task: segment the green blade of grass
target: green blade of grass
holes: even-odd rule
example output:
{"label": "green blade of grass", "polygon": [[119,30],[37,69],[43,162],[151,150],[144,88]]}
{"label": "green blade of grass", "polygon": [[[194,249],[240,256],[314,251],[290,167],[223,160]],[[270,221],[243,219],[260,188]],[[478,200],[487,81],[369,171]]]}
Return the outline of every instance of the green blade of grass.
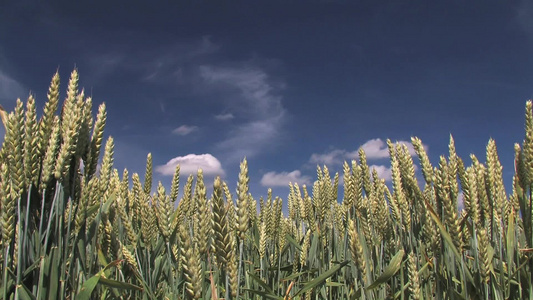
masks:
{"label": "green blade of grass", "polygon": [[364,289],[368,291],[373,289],[386,282],[396,274],[400,268],[405,252],[402,248],[401,250],[397,252],[383,272],[374,282]]}
{"label": "green blade of grass", "polygon": [[295,297],[302,294],[311,289],[323,283],[326,279],[330,277],[340,270],[343,267],[349,263],[349,261],[347,260],[331,268],[316,278],[312,280],[309,282],[297,292],[294,296]]}

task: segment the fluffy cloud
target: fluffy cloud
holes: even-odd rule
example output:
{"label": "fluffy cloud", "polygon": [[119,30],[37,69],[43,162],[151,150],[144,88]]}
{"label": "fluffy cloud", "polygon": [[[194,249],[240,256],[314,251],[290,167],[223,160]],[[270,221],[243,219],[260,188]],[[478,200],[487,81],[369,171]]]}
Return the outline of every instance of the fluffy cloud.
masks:
{"label": "fluffy cloud", "polygon": [[173,130],[172,133],[183,136],[187,135],[199,129],[197,128],[199,127],[195,126],[183,125]]}
{"label": "fluffy cloud", "polygon": [[225,121],[230,120],[234,118],[234,115],[231,113],[222,113],[224,114],[215,115],[215,119],[221,121]]}
{"label": "fluffy cloud", "polygon": [[15,102],[16,98],[21,97],[25,94],[26,96],[28,91],[24,92],[23,86],[17,81],[12,78],[6,74],[0,69],[0,99],[4,103],[10,102],[13,103]]}
{"label": "fluffy cloud", "polygon": [[187,154],[189,155],[175,157],[169,161],[164,165],[156,166],[155,171],[163,175],[173,175],[176,167],[179,163],[180,167],[180,174],[195,174],[198,169],[202,169],[203,173],[206,175],[217,175],[224,176],[225,173],[223,169],[219,160],[210,154]]}
{"label": "fluffy cloud", "polygon": [[327,153],[321,154],[312,154],[309,162],[314,164],[323,165],[323,164],[328,165],[336,165],[341,164],[344,160],[346,155],[346,151],[344,150],[336,149]]}
{"label": "fluffy cloud", "polygon": [[373,170],[376,170],[377,173],[379,178],[383,179],[387,182],[390,182],[392,179],[392,171],[390,167],[387,167],[383,165],[370,165],[369,168],[372,175]]}
{"label": "fluffy cloud", "polygon": [[[281,102],[281,97],[276,93],[277,88],[271,81],[268,74],[261,68],[250,62],[238,65],[221,67],[204,65],[200,67],[200,76],[209,87],[227,96],[226,104],[243,122],[234,125],[223,140],[216,145],[217,149],[226,153],[227,158],[231,161],[238,161],[245,156],[251,157],[274,145],[279,136],[286,117],[286,111]],[[235,117],[232,113],[217,116],[219,120],[227,119]]]}
{"label": "fluffy cloud", "polygon": [[[364,150],[366,155],[367,159],[375,159],[388,158],[389,156],[388,147],[385,141],[378,138],[377,139],[373,139],[366,142],[360,147]],[[411,155],[412,156],[416,155],[414,148],[410,142],[406,141],[396,141],[396,143],[406,145]],[[354,151],[349,155],[354,158],[358,157],[358,152]]]}
{"label": "fluffy cloud", "polygon": [[[310,158],[309,162],[315,164],[338,165],[342,164],[345,160],[357,159],[359,157],[358,150],[350,152],[340,149],[334,149],[326,153],[320,154],[312,154]],[[366,142],[359,148],[364,150],[368,161],[371,160],[387,158],[389,157],[388,148],[386,142],[378,138]],[[395,141],[397,143],[406,145],[411,156],[417,155],[411,142],[404,141]],[[427,145],[423,147],[427,149]]]}
{"label": "fluffy cloud", "polygon": [[518,6],[516,10],[516,14],[515,17],[519,24],[522,28],[524,32],[528,35],[530,39],[533,39],[533,4],[531,1],[527,0],[523,0]]}
{"label": "fluffy cloud", "polygon": [[297,183],[301,185],[305,184],[310,185],[312,179],[308,176],[303,176],[299,170],[295,170],[291,172],[283,172],[279,173],[273,172],[268,172],[262,176],[260,181],[261,185],[269,187],[278,186],[288,186],[289,183]]}

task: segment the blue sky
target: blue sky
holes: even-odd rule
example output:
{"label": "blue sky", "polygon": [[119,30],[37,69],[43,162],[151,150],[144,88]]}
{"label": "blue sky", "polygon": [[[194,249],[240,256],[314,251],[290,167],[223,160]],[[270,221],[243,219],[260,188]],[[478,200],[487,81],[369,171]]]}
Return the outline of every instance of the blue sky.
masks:
{"label": "blue sky", "polygon": [[409,141],[411,136],[419,136],[426,146],[432,162],[437,164],[439,155],[447,153],[449,134],[454,136],[459,155],[470,165],[469,153],[474,153],[484,161],[485,146],[490,136],[496,140],[508,185],[513,173],[513,143],[523,141],[524,103],[533,96],[533,1],[409,1],[408,5],[393,1],[270,1],[185,1],[141,3],[137,1],[76,1],[51,4],[44,1],[5,1],[0,4],[0,103],[10,111],[17,97],[26,99],[30,90],[42,108],[51,76],[59,67],[63,94],[72,68],[78,67],[85,92],[93,97],[95,114],[99,103],[105,102],[108,109],[107,135],[115,137],[115,167],[143,174],[146,154],[152,152],[156,168],[155,179],[169,185],[174,164],[180,162],[185,175],[202,165],[210,183],[214,174],[221,174],[234,190],[241,159],[246,156],[249,162],[251,191],[255,197],[266,195],[267,187],[272,187],[275,195],[286,198],[288,181],[311,184],[315,177],[316,165],[327,163],[331,172],[340,171],[342,161],[355,158],[358,148],[365,147],[371,164],[386,178],[390,175],[385,140]]}

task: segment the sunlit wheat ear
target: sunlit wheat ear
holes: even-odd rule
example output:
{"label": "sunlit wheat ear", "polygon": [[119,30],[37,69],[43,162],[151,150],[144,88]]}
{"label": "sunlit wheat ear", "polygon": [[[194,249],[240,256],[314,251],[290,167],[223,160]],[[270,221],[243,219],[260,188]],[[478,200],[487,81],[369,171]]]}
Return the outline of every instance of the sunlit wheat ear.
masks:
{"label": "sunlit wheat ear", "polygon": [[266,224],[263,222],[261,222],[260,227],[259,246],[259,254],[261,259],[263,259],[265,257],[266,251],[266,243],[267,239],[266,228]]}
{"label": "sunlit wheat ear", "polygon": [[213,206],[213,218],[214,236],[214,240],[216,252],[216,257],[219,267],[225,266],[227,263],[228,252],[232,251],[231,244],[231,232],[229,228],[226,211],[222,194],[222,186],[221,182],[220,177],[216,177],[213,186],[213,198],[212,202]]}
{"label": "sunlit wheat ear", "polygon": [[360,176],[361,176],[363,189],[365,190],[365,193],[369,193],[370,189],[370,172],[369,167],[367,163],[367,160],[365,151],[361,148],[360,148],[358,152],[359,156],[359,160],[360,164],[359,165],[361,169]]}
{"label": "sunlit wheat ear", "polygon": [[[413,197],[408,198],[408,190],[409,186],[414,187],[419,187],[415,177],[415,172],[412,159],[409,153],[406,145],[402,144],[397,144],[393,146],[389,139],[388,142],[390,146],[396,148],[396,160],[398,164],[399,169],[399,173],[401,192],[403,195],[398,198],[398,202],[400,209],[403,224],[406,231],[410,231],[412,222],[411,211],[410,207],[414,204]],[[415,214],[416,212],[414,206],[412,210]]]}
{"label": "sunlit wheat ear", "polygon": [[438,198],[442,204],[444,212],[444,223],[447,227],[455,246],[460,250],[462,247],[462,232],[460,228],[459,220],[457,214],[457,207],[454,202],[451,198],[450,191],[450,178],[449,173],[450,171],[444,156],[440,156],[439,168],[436,175],[436,189]]}
{"label": "sunlit wheat ear", "polygon": [[346,217],[346,206],[338,203],[334,205],[336,206],[335,213],[335,227],[338,231],[340,236],[344,236],[345,230],[345,225],[344,221]]}
{"label": "sunlit wheat ear", "polygon": [[93,130],[89,147],[89,152],[87,156],[87,165],[85,171],[84,169],[85,177],[88,179],[94,175],[96,171],[99,157],[103,140],[103,135],[107,118],[107,115],[105,103],[102,103],[99,107],[95,122],[94,123]]}
{"label": "sunlit wheat ear", "polygon": [[257,220],[257,202],[253,197],[251,193],[248,193],[248,218],[250,226],[253,224],[256,224]]}
{"label": "sunlit wheat ear", "polygon": [[25,183],[23,160],[24,155],[23,151],[24,143],[24,111],[23,104],[18,98],[17,101],[14,113],[10,113],[9,117],[8,128],[6,136],[6,141],[9,141],[9,152],[7,153],[9,164],[9,173],[11,178],[13,193],[18,196],[22,193]]}
{"label": "sunlit wheat ear", "polygon": [[179,191],[180,175],[180,164],[176,165],[176,166],[172,181],[171,185],[170,198],[173,204],[177,199]]}
{"label": "sunlit wheat ear", "polygon": [[273,239],[274,237],[274,220],[273,216],[274,216],[273,212],[272,203],[272,190],[268,188],[267,193],[267,201],[264,208],[264,221],[266,225],[266,230],[268,237],[268,238]]}
{"label": "sunlit wheat ear", "polygon": [[408,256],[407,266],[408,268],[408,273],[410,284],[409,289],[411,293],[411,299],[416,300],[420,299],[420,283],[418,271],[418,267],[417,260],[414,254],[411,252]]}
{"label": "sunlit wheat ear", "polygon": [[231,296],[233,297],[237,297],[238,289],[239,289],[238,274],[238,262],[237,255],[235,247],[235,237],[234,239],[232,235],[230,235],[231,239],[231,245],[232,251],[228,251],[226,259],[228,264],[227,267],[226,271],[228,275],[230,284]]}
{"label": "sunlit wheat ear", "polygon": [[533,109],[532,111],[533,105],[530,99],[529,101],[526,102],[525,125],[525,137],[523,143],[523,156],[525,168],[526,178],[526,182],[530,183],[533,177]]}
{"label": "sunlit wheat ear", "polygon": [[139,268],[136,260],[132,252],[124,245],[122,245],[121,250],[123,256],[128,265],[130,265],[132,268],[137,269]]}
{"label": "sunlit wheat ear", "polygon": [[348,230],[350,245],[349,243],[350,251],[352,256],[352,260],[353,260],[363,278],[367,277],[366,276],[366,264],[362,246],[360,241],[358,232],[354,221],[350,218],[348,225]]}
{"label": "sunlit wheat ear", "polygon": [[49,144],[49,140],[53,129],[53,125],[55,116],[54,116],[57,110],[59,101],[59,91],[60,79],[59,74],[60,73],[56,72],[53,77],[47,94],[48,100],[45,104],[43,111],[43,114],[39,122],[39,129],[40,141],[39,152],[42,156],[48,150],[46,150]]}
{"label": "sunlit wheat ear", "polygon": [[349,164],[345,161],[343,167],[344,176],[343,174],[344,186],[344,191],[343,204],[347,207],[345,208],[350,209],[354,203],[355,193],[355,181]]}
{"label": "sunlit wheat ear", "polygon": [[422,172],[426,183],[430,184],[434,181],[433,168],[431,164],[427,154],[420,139],[416,137],[412,137],[411,140],[414,147],[416,153],[419,158],[421,167],[422,167]]}
{"label": "sunlit wheat ear", "polygon": [[280,223],[280,227],[279,232],[280,230],[279,238],[279,242],[278,244],[280,253],[283,250],[287,242],[286,236],[289,232],[288,231],[288,226],[291,226],[286,223],[290,222],[289,220],[285,219]]}
{"label": "sunlit wheat ear", "polygon": [[19,227],[20,222],[17,222],[15,226],[15,232],[13,242],[13,246],[12,265],[12,269],[15,270],[18,265],[18,256],[19,248],[21,247],[19,244],[19,236],[20,232]]}
{"label": "sunlit wheat ear", "polygon": [[248,228],[248,222],[249,218],[248,213],[248,185],[249,181],[248,172],[247,160],[245,158],[240,165],[240,171],[238,179],[237,190],[237,227],[238,232],[241,240],[244,240],[246,232]]}
{"label": "sunlit wheat ear", "polygon": [[1,208],[0,212],[1,218],[1,225],[2,243],[4,247],[11,244],[14,235],[16,216],[16,200],[13,196],[11,185],[9,181],[9,172],[7,166],[4,164],[0,164],[1,200]]}
{"label": "sunlit wheat ear", "polygon": [[81,158],[85,166],[87,162],[90,147],[91,131],[93,125],[92,106],[92,98],[83,99],[83,94],[79,95],[81,102],[80,106],[82,108],[80,117],[81,123],[79,130],[79,134],[77,146],[75,155],[76,159]]}
{"label": "sunlit wheat ear", "polygon": [[454,206],[457,206],[457,198],[459,191],[457,180],[458,174],[459,163],[458,162],[459,159],[456,153],[455,144],[454,140],[452,135],[450,134],[449,148],[448,169],[447,167],[448,172],[450,189],[449,190],[451,199]]}
{"label": "sunlit wheat ear", "polygon": [[405,197],[401,183],[400,170],[399,163],[396,156],[395,150],[393,146],[389,146],[389,153],[391,161],[392,174],[392,178],[393,194],[390,202],[392,213],[392,215],[396,222],[403,224],[403,229],[409,232],[410,228],[405,226],[410,225],[410,219],[404,219],[405,209],[401,209],[406,205]]}
{"label": "sunlit wheat ear", "polygon": [[490,139],[487,148],[487,172],[489,180],[488,184],[491,195],[492,201],[493,210],[492,211],[497,224],[500,231],[502,230],[501,223],[502,218],[504,213],[504,208],[507,204],[507,198],[503,181],[503,176],[502,172],[503,168],[501,165],[498,155],[495,141],[492,139]]}
{"label": "sunlit wheat ear", "polygon": [[131,219],[127,213],[126,208],[126,202],[123,197],[119,197],[117,198],[118,210],[119,216],[126,233],[127,240],[127,244],[132,245],[134,249],[135,248],[137,243],[137,236],[135,232],[134,231],[132,224]]}
{"label": "sunlit wheat ear", "polygon": [[144,191],[147,195],[151,193],[153,176],[153,169],[152,154],[148,153],[146,161],[146,166],[144,186]]}
{"label": "sunlit wheat ear", "polygon": [[101,192],[103,193],[107,190],[109,181],[111,177],[113,165],[114,157],[113,159],[114,153],[114,139],[110,136],[107,141],[105,146],[105,150],[102,162],[102,167],[101,167],[99,176],[101,184]]}
{"label": "sunlit wheat ear", "polygon": [[211,216],[207,200],[206,190],[203,177],[203,172],[200,168],[197,173],[197,180],[195,190],[194,200],[197,204],[198,214],[198,222],[195,231],[194,235],[195,241],[198,245],[198,248],[200,255],[204,255],[207,252],[211,237]]}
{"label": "sunlit wheat ear", "polygon": [[180,226],[179,230],[179,234],[181,243],[182,262],[185,273],[185,283],[187,292],[191,298],[196,299],[201,299],[202,279],[202,272],[200,256],[199,257],[198,249],[192,245],[192,242],[188,231],[185,226]]}
{"label": "sunlit wheat ear", "polygon": [[8,115],[8,114],[5,109],[4,109],[2,105],[0,105],[0,118],[4,126],[4,130],[5,128],[7,131]]}
{"label": "sunlit wheat ear", "polygon": [[523,157],[523,152],[520,145],[517,143],[514,144],[515,156],[515,161],[514,159],[515,167],[515,176],[517,176],[517,183],[518,183],[521,190],[525,190],[527,186],[527,174]]}
{"label": "sunlit wheat ear", "polygon": [[171,221],[172,206],[169,197],[166,193],[165,189],[160,181],[158,182],[157,193],[156,200],[157,198],[157,206],[156,206],[158,222],[161,233],[167,242],[171,232],[171,225],[172,219]]}
{"label": "sunlit wheat ear", "polygon": [[27,101],[26,109],[24,141],[24,155],[25,177],[26,177],[25,181],[28,186],[31,184],[37,185],[39,167],[39,163],[38,159],[39,155],[39,144],[40,144],[36,114],[35,99],[31,94]]}
{"label": "sunlit wheat ear", "polygon": [[300,261],[302,267],[305,266],[307,261],[309,248],[310,246],[310,240],[312,233],[310,229],[308,229],[304,237],[299,257]]}
{"label": "sunlit wheat ear", "polygon": [[54,121],[52,124],[52,131],[50,137],[48,141],[48,145],[44,154],[44,157],[42,165],[40,189],[46,189],[48,182],[52,177],[54,173],[55,166],[55,162],[59,148],[60,144],[60,128],[59,117],[55,115]]}
{"label": "sunlit wheat ear", "polygon": [[64,180],[69,171],[70,165],[70,160],[76,149],[75,148],[77,141],[80,127],[81,123],[79,117],[81,113],[81,108],[76,106],[72,104],[73,107],[69,109],[69,113],[64,113],[61,123],[62,134],[63,141],[60,148],[56,165],[54,175],[56,179],[60,180]]}
{"label": "sunlit wheat ear", "polygon": [[[486,187],[487,187],[486,176],[485,177],[486,171],[486,167],[478,161],[475,155],[471,154],[471,158],[473,162],[473,166],[476,172],[477,191],[480,207],[480,221],[484,224],[490,219],[491,211],[491,204],[489,200]],[[490,231],[489,234],[490,237]]]}
{"label": "sunlit wheat ear", "polygon": [[482,229],[477,230],[478,252],[479,267],[480,275],[483,279],[483,281],[488,282],[490,278],[490,263],[491,265],[489,254],[489,239],[488,234],[486,230],[482,228]]}

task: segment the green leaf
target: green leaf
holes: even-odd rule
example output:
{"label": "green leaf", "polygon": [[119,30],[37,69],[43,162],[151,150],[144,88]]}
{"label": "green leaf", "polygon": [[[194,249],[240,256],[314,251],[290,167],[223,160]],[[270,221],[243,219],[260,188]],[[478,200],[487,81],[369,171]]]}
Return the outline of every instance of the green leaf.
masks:
{"label": "green leaf", "polygon": [[247,291],[260,296],[264,299],[265,298],[280,300],[281,300],[285,299],[283,297],[279,297],[271,294],[264,291],[260,291],[249,289],[242,289],[243,291]]}
{"label": "green leaf", "polygon": [[298,242],[295,240],[294,239],[291,235],[287,234],[286,236],[286,240],[291,244],[297,248],[300,252],[302,249]]}
{"label": "green leaf", "polygon": [[99,283],[107,286],[113,288],[124,289],[133,290],[137,290],[141,291],[144,290],[140,287],[126,282],[121,282],[105,278],[100,276]]}
{"label": "green leaf", "polygon": [[340,270],[343,267],[349,263],[349,261],[347,260],[331,268],[316,278],[309,282],[301,289],[295,294],[293,298],[304,293],[309,290],[323,283],[326,279],[330,277]]}
{"label": "green leaf", "polygon": [[34,295],[32,295],[28,288],[23,284],[21,284],[21,285],[17,287],[17,292],[20,299],[25,300],[32,300],[36,299]]}
{"label": "green leaf", "polygon": [[[457,248],[456,248],[450,235],[446,230],[444,226],[441,222],[436,213],[433,209],[430,203],[426,199],[426,206],[432,218],[438,226],[442,236],[444,240],[453,253],[458,262],[464,264],[462,257]],[[463,269],[466,276],[469,281],[475,286],[476,284],[471,273],[470,269],[465,266]]]}
{"label": "green leaf", "polygon": [[268,293],[273,294],[273,292],[269,286],[263,281],[260,278],[253,274],[248,271],[247,270],[248,275],[262,287],[268,292]]}
{"label": "green leaf", "polygon": [[98,274],[92,277],[85,282],[82,287],[80,293],[76,296],[76,300],[87,300],[91,299],[91,295],[93,291],[97,285],[101,277],[101,273],[98,273]]}
{"label": "green leaf", "polygon": [[391,260],[389,264],[385,269],[383,272],[372,284],[365,288],[366,291],[371,290],[386,282],[391,278],[399,271],[405,251],[402,248]]}

